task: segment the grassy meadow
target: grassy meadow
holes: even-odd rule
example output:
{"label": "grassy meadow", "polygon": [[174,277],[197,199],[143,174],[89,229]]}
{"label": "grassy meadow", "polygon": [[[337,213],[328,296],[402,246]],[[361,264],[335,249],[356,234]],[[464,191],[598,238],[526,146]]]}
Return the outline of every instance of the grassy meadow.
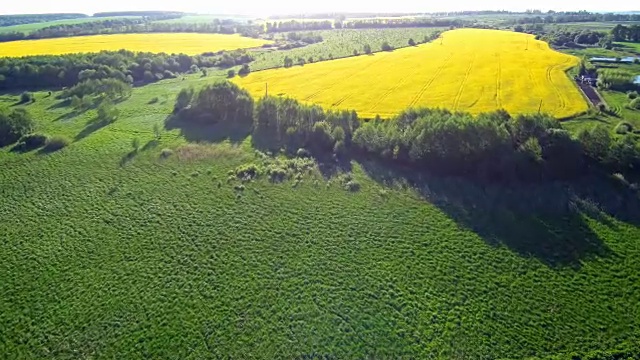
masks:
{"label": "grassy meadow", "polygon": [[248,48],[259,47],[270,42],[266,40],[243,37],[239,35],[184,33],[147,33],[143,34],[123,34],[84,36],[46,39],[17,41],[0,43],[0,55],[10,57],[18,57],[36,55],[58,55],[62,54],[98,52],[103,50],[116,51],[122,49],[144,52],[184,53],[190,55],[200,54],[206,52],[216,52],[222,50],[233,50],[241,48]]}
{"label": "grassy meadow", "polygon": [[235,81],[256,96],[264,94],[266,82],[272,95],[277,94],[319,104],[327,108],[354,109],[364,116],[373,117],[378,115],[389,117],[408,107],[439,107],[475,113],[485,112],[503,108],[512,113],[546,112],[561,118],[571,116],[587,110],[587,103],[565,72],[577,64],[578,58],[550,50],[546,43],[534,40],[532,36],[517,33],[491,30],[463,29],[443,33],[443,40],[408,48],[316,64],[253,73]]}
{"label": "grassy meadow", "polygon": [[[366,162],[352,161],[350,172],[363,186],[357,194],[344,191],[338,177],[316,169],[297,183],[250,182],[242,192],[226,177],[237,166],[258,161],[249,139],[226,139],[214,129],[193,131],[163,128],[157,140],[152,126],[163,127],[179,88],[217,82],[225,75],[217,73],[205,78],[195,75],[134,89],[131,98],[119,104],[120,118],[102,129],[94,126],[95,111],[77,114],[44,92],[35,93],[37,102],[26,107],[38,121],[38,132],[71,138],[71,146],[51,154],[10,152],[10,148],[0,149],[0,212],[4,242],[0,256],[0,331],[3,335],[0,351],[7,358],[213,358],[224,356],[243,358],[303,357],[538,358],[607,349],[633,349],[640,335],[639,229],[637,222],[605,206],[595,211],[599,194],[557,183],[526,188],[484,187],[459,180],[427,178],[418,185]],[[19,97],[5,94],[0,100],[3,105],[14,105]],[[132,152],[132,139],[139,139],[141,150]],[[164,159],[159,155],[168,149],[174,154]],[[637,206],[637,198],[625,206]]]}

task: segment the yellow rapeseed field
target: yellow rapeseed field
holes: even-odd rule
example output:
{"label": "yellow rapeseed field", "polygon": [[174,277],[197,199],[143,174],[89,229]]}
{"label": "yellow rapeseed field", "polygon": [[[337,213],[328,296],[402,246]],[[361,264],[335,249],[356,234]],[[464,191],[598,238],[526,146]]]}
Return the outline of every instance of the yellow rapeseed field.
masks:
{"label": "yellow rapeseed field", "polygon": [[97,52],[103,50],[116,51],[122,49],[144,52],[184,53],[190,55],[200,54],[206,52],[216,52],[222,50],[233,50],[241,48],[247,48],[258,47],[270,42],[264,40],[245,37],[238,35],[183,33],[154,33],[150,34],[125,34],[103,35],[71,37],[48,39],[19,41],[0,43],[0,57],[17,57],[33,55],[58,55],[63,54]]}
{"label": "yellow rapeseed field", "polygon": [[386,52],[299,66],[256,72],[235,81],[256,96],[263,96],[266,82],[270,95],[288,96],[307,102],[317,103],[326,108],[353,109],[366,117],[380,116],[389,117],[408,107],[438,107],[474,113],[486,112],[502,108],[513,114],[530,113],[541,111],[563,118],[585,111],[588,107],[586,101],[564,71],[578,64],[578,58],[551,50],[547,43],[537,40],[531,35],[504,31],[471,29],[447,31],[440,39],[428,44]]}

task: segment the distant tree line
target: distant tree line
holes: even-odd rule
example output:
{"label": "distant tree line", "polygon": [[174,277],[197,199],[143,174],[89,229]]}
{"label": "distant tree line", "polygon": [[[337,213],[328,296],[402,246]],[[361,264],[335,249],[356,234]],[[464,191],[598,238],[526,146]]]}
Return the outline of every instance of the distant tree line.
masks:
{"label": "distant tree line", "polygon": [[615,41],[640,42],[640,25],[636,25],[626,26],[618,24],[617,26],[612,29],[611,34]]}
{"label": "distant tree line", "polygon": [[305,30],[329,30],[333,28],[333,21],[303,21],[289,20],[291,21],[271,22],[267,22],[265,25],[265,30],[267,33],[282,32],[298,31]]}
{"label": "distant tree line", "polygon": [[581,11],[582,12],[548,12],[546,15],[542,14],[535,16],[527,16],[515,18],[511,22],[514,24],[555,24],[579,22],[617,22],[640,21],[640,14],[618,14],[610,13],[606,14],[585,12]]}
{"label": "distant tree line", "polygon": [[74,19],[85,18],[89,17],[88,15],[76,13],[53,13],[51,14],[32,14],[10,15],[0,15],[0,27],[9,26],[20,25],[34,23],[47,22],[61,20]]}
{"label": "distant tree line", "polygon": [[462,27],[473,23],[459,19],[418,18],[402,18],[400,19],[371,19],[349,20],[339,25],[343,28],[359,29],[376,28],[397,28],[420,27]]}
{"label": "distant tree line", "polygon": [[427,169],[434,173],[461,176],[482,181],[533,181],[576,178],[598,168],[621,173],[636,171],[640,165],[640,147],[633,134],[618,136],[601,126],[582,131],[573,137],[552,117],[540,114],[512,116],[503,110],[474,116],[464,113],[427,109],[410,109],[389,120],[376,119],[369,121],[359,120],[356,111],[325,111],[318,106],[308,106],[291,99],[276,97],[265,97],[254,102],[247,92],[229,82],[211,85],[197,92],[185,88],[179,95],[175,107],[175,115],[181,121],[202,124],[221,124],[241,128],[252,137],[255,146],[276,151],[282,149],[292,154],[309,152],[321,158],[335,157],[339,158],[355,154],[417,170]]}
{"label": "distant tree line", "polygon": [[180,23],[168,23],[152,22],[159,18],[121,18],[75,24],[66,24],[54,25],[40,29],[27,34],[19,32],[0,33],[0,42],[37,39],[66,37],[92,35],[107,34],[138,33],[173,32],[202,33],[217,33],[228,34],[239,33],[243,35],[257,37],[261,30],[259,26],[255,25],[240,24],[231,20],[220,20],[216,19],[209,23],[198,24]]}
{"label": "distant tree line", "polygon": [[[597,45],[606,48],[611,48],[613,45],[613,38],[610,34],[595,31],[574,29],[559,28],[548,32],[541,31],[538,36],[538,38],[554,46],[558,46],[573,47],[577,45],[587,45],[592,46]],[[524,31],[522,27],[518,25],[513,29],[516,31]]]}
{"label": "distant tree line", "polygon": [[0,89],[7,90],[56,88],[73,86],[79,82],[90,79],[102,79],[111,78],[129,83],[151,83],[162,79],[175,77],[178,73],[198,72],[199,68],[214,67],[220,67],[224,68],[248,63],[254,59],[246,52],[241,50],[229,52],[210,53],[194,56],[181,54],[175,55],[148,53],[136,53],[125,50],[114,52],[104,52],[88,54],[74,54],[54,56],[38,56],[19,58],[0,58]]}
{"label": "distant tree line", "polygon": [[182,12],[170,11],[122,11],[120,12],[103,12],[95,13],[92,17],[107,17],[130,16],[151,17],[158,18],[156,17],[171,18],[180,18],[186,14]]}

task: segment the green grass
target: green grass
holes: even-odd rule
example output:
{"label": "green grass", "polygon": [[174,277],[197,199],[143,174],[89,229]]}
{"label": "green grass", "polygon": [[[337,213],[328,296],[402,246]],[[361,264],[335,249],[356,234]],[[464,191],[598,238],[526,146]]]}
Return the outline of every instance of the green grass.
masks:
{"label": "green grass", "polygon": [[640,43],[624,42],[618,42],[620,43],[615,43],[616,46],[619,46],[632,52],[635,52],[636,54],[640,54]]}
{"label": "green grass", "polygon": [[[132,97],[118,105],[122,116],[114,123],[99,129],[91,128],[94,111],[75,116],[44,92],[36,92],[37,103],[26,106],[38,121],[38,132],[69,137],[74,142],[63,150],[46,155],[33,152],[22,154],[0,148],[0,208],[2,243],[0,254],[0,352],[7,358],[288,358],[322,356],[341,358],[516,358],[561,356],[601,349],[640,349],[640,230],[636,219],[610,216],[616,197],[600,199],[601,213],[580,190],[582,185],[551,184],[514,189],[501,186],[485,187],[457,180],[429,178],[418,188],[406,184],[400,175],[386,172],[368,163],[352,162],[353,174],[363,187],[358,193],[345,192],[334,176],[327,180],[316,171],[294,188],[291,181],[273,185],[263,180],[247,183],[240,195],[227,180],[229,171],[240,165],[258,161],[248,139],[236,143],[185,145],[194,134],[168,129],[154,142],[153,124],[162,124],[171,111],[176,93],[184,86],[199,86],[221,79],[223,72],[212,73],[207,79],[194,75],[134,89]],[[18,95],[0,95],[0,104],[14,105]],[[638,205],[637,193],[621,200],[629,208]],[[132,139],[139,138],[142,150],[132,154]],[[570,196],[578,197],[571,212],[564,209]],[[163,160],[159,156],[162,149],[173,149],[173,155]],[[608,192],[596,191],[590,195],[607,197]]]}
{"label": "green grass", "polygon": [[12,26],[0,27],[0,33],[18,32],[22,32],[26,34],[48,27],[58,25],[69,25],[92,22],[118,19],[129,18],[139,18],[134,16],[126,16],[122,17],[106,17],[94,18],[92,17],[75,19],[61,20],[46,22],[17,25]]}
{"label": "green grass", "polygon": [[[322,58],[327,61],[330,57],[336,58],[353,56],[354,49],[364,55],[363,46],[368,43],[374,52],[381,51],[380,48],[383,42],[387,41],[393,48],[408,47],[408,41],[411,37],[417,42],[423,41],[424,37],[430,35],[439,30],[445,30],[440,28],[406,28],[402,29],[347,29],[316,31],[310,33],[322,35],[323,42],[295,49],[283,51],[262,51],[255,54],[255,61],[250,64],[253,70],[260,70],[283,66],[285,57],[290,56],[296,64],[299,56],[307,61],[310,56],[316,61]],[[276,38],[286,36],[286,34],[275,34]]]}
{"label": "green grass", "polygon": [[547,28],[577,28],[584,29],[592,31],[600,31],[604,32],[609,31],[619,24],[622,24],[627,26],[640,24],[638,22],[626,21],[620,22],[585,22],[565,23],[561,24],[547,25]]}

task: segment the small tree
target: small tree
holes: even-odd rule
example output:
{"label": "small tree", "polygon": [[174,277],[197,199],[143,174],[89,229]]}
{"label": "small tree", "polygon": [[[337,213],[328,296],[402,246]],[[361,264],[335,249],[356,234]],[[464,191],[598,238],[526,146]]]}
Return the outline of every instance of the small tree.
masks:
{"label": "small tree", "polygon": [[24,104],[36,101],[32,93],[26,91],[22,93],[20,97],[20,102]]}
{"label": "small tree", "polygon": [[371,54],[372,52],[371,46],[369,44],[365,44],[363,48],[364,53],[367,54]]}
{"label": "small tree", "polygon": [[416,41],[415,43],[414,39],[410,38],[408,42],[408,45],[410,46],[414,46],[416,45]]}
{"label": "small tree", "polygon": [[354,56],[358,56],[359,54],[358,50],[356,49],[354,49],[353,54]]}
{"label": "small tree", "polygon": [[117,108],[108,100],[101,103],[97,110],[98,120],[103,123],[109,123],[113,122],[118,118],[119,112]]}
{"label": "small tree", "polygon": [[190,104],[193,98],[194,94],[194,90],[191,88],[185,88],[180,91],[176,98],[176,102],[174,106],[174,113],[176,113],[188,107]]}
{"label": "small tree", "polygon": [[382,51],[392,51],[393,49],[393,47],[386,41],[384,41],[381,46]]}
{"label": "small tree", "polygon": [[206,77],[208,74],[208,72],[206,68],[202,68],[204,69],[201,69],[202,75],[202,77]]}
{"label": "small tree", "polygon": [[248,75],[251,71],[249,65],[247,64],[243,64],[241,68],[238,72],[238,73],[240,76],[244,76]]}
{"label": "small tree", "polygon": [[235,77],[236,73],[235,70],[231,69],[229,71],[228,69],[227,76],[229,78],[231,78]]}
{"label": "small tree", "polygon": [[293,66],[293,60],[288,56],[287,55],[284,59],[284,66],[285,68],[289,68],[289,67]]}

